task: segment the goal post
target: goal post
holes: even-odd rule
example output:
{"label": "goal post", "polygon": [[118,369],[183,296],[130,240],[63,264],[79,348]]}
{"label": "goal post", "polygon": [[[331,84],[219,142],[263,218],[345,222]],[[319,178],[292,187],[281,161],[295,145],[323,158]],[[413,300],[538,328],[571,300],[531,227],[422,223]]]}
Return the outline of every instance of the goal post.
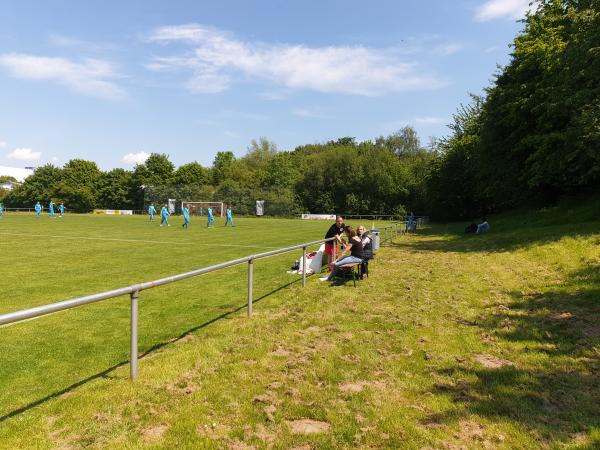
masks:
{"label": "goal post", "polygon": [[223,202],[207,202],[185,201],[181,201],[181,208],[185,207],[189,208],[190,215],[201,215],[201,211],[204,217],[208,208],[212,208],[214,217],[215,216],[223,217],[225,214],[225,208]]}

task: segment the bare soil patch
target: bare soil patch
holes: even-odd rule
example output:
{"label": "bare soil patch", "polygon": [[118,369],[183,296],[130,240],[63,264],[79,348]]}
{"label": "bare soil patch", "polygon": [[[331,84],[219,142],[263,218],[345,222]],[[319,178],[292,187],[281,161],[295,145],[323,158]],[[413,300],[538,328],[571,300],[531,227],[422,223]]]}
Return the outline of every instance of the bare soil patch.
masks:
{"label": "bare soil patch", "polygon": [[329,430],[331,426],[328,422],[318,421],[310,419],[298,419],[300,420],[288,421],[287,423],[291,430],[292,434],[316,434],[325,432]]}
{"label": "bare soil patch", "polygon": [[511,366],[515,365],[511,362],[488,354],[479,354],[474,357],[475,361],[476,361],[486,368],[490,368],[494,369],[499,368],[506,366]]}

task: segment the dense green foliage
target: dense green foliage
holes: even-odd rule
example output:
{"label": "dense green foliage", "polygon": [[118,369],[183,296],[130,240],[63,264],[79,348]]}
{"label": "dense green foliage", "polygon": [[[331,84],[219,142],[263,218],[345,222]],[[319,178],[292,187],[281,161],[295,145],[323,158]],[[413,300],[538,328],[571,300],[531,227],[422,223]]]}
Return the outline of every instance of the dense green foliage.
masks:
{"label": "dense green foliage", "polygon": [[323,143],[300,146],[292,151],[281,151],[265,138],[251,142],[246,155],[238,159],[231,150],[218,152],[211,167],[206,168],[195,162],[176,168],[165,154],[153,154],[131,172],[120,169],[102,173],[92,161],[72,160],[61,169],[48,165],[40,168],[20,187],[5,197],[7,206],[30,206],[38,200],[65,201],[71,209],[89,210],[95,207],[143,209],[151,201],[163,201],[167,198],[202,201],[222,201],[233,205],[238,214],[252,213],[255,199],[265,199],[267,214],[287,215],[303,212],[340,212],[346,214],[400,214],[409,209],[443,219],[472,219],[479,215],[532,202],[553,203],[559,196],[595,189],[600,185],[600,0],[539,0],[535,11],[526,17],[523,29],[514,40],[511,60],[507,66],[500,69],[483,96],[472,96],[471,104],[459,107],[450,126],[450,134],[425,150],[414,129],[408,126],[389,136],[361,142],[349,137]]}
{"label": "dense green foliage", "polygon": [[545,0],[538,2],[538,10],[526,18],[523,31],[515,38],[511,62],[499,71],[493,84],[486,91],[486,99],[475,97],[472,105],[461,108],[455,116],[451,136],[440,143],[442,155],[431,175],[430,192],[432,207],[439,215],[450,218],[468,217],[478,212],[492,211],[517,205],[529,201],[554,202],[558,196],[597,187],[600,180],[600,3],[596,0]]}
{"label": "dense green foliage", "polygon": [[71,160],[62,168],[47,165],[39,168],[24,183],[7,197],[6,202],[9,206],[29,207],[37,201],[65,202],[69,209],[86,211],[96,208],[118,208],[143,209],[151,202],[163,202],[168,198],[195,201],[220,201],[233,205],[238,214],[252,214],[257,199],[266,200],[266,213],[273,215],[288,215],[304,212],[341,212],[349,214],[384,213],[403,213],[406,205],[413,203],[425,209],[425,173],[435,154],[420,147],[415,131],[408,127],[393,135],[359,143],[350,137],[324,143],[302,146],[290,152],[279,151],[275,144],[264,138],[251,142],[246,155],[238,159],[231,151],[217,152],[212,167],[206,168],[195,161],[176,168],[165,154],[152,154],[143,164],[139,164],[131,171],[119,169],[103,172],[92,161]]}

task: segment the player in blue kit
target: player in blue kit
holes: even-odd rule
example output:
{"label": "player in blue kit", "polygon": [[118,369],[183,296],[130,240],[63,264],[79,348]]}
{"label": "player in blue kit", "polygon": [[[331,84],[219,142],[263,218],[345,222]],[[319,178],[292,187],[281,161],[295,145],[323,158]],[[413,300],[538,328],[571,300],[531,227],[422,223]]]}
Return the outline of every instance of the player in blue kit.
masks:
{"label": "player in blue kit", "polygon": [[161,228],[165,222],[167,226],[171,226],[170,225],[168,221],[168,217],[170,214],[168,210],[167,205],[164,205],[161,209],[161,220],[160,224]]}
{"label": "player in blue kit", "polygon": [[39,201],[35,204],[36,217],[40,217],[41,213],[42,207]]}
{"label": "player in blue kit", "polygon": [[64,203],[61,202],[60,206],[59,204],[59,217],[62,218],[64,214],[65,206],[64,208]]}
{"label": "player in blue kit", "polygon": [[182,209],[182,213],[184,220],[184,224],[183,222],[182,226],[184,229],[188,229],[189,225],[190,218],[189,213],[189,208],[185,207],[183,207]]}
{"label": "player in blue kit", "polygon": [[229,223],[232,227],[235,227],[235,225],[233,221],[232,212],[232,211],[231,207],[227,207],[226,212],[226,221],[225,225],[226,227]]}
{"label": "player in blue kit", "polygon": [[207,228],[211,226],[215,227],[214,226],[215,222],[212,210],[213,209],[209,207],[208,209],[207,207]]}
{"label": "player in blue kit", "polygon": [[4,204],[0,203],[0,218],[3,217],[4,209],[3,205]]}
{"label": "player in blue kit", "polygon": [[54,210],[55,203],[51,200],[49,204],[49,216],[52,218],[54,218],[55,215]]}
{"label": "player in blue kit", "polygon": [[156,212],[156,210],[153,204],[152,203],[149,207],[148,211],[150,218],[150,222],[154,222],[154,216]]}

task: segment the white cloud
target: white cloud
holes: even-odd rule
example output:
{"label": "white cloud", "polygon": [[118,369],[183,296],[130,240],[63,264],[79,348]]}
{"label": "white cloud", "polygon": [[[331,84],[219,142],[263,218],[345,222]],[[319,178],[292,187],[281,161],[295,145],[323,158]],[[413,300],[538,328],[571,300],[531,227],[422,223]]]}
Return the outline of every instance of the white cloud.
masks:
{"label": "white cloud", "polygon": [[441,45],[437,47],[434,51],[434,53],[446,56],[454,54],[458,52],[464,48],[464,44],[454,43],[448,43],[450,44]]}
{"label": "white cloud", "polygon": [[111,99],[120,99],[126,96],[125,91],[115,84],[112,80],[119,77],[114,66],[108,61],[90,58],[86,58],[79,62],[75,62],[67,58],[37,56],[26,54],[10,53],[0,55],[0,67],[4,67],[13,77],[23,79],[52,81],[63,85],[74,91],[85,95]]}
{"label": "white cloud", "polygon": [[8,145],[9,144],[5,141],[0,141],[0,148],[6,148]]}
{"label": "white cloud", "polygon": [[194,93],[215,93],[224,91],[237,81],[258,80],[276,85],[285,89],[308,89],[320,92],[374,96],[392,92],[438,88],[446,84],[437,77],[423,72],[416,62],[403,60],[400,50],[394,49],[381,50],[358,46],[332,46],[311,48],[301,45],[243,42],[222,31],[195,24],[157,28],[149,37],[148,41],[163,43],[178,42],[190,46],[192,50],[183,55],[156,58],[146,67],[152,70],[189,70],[192,74],[185,86]]}
{"label": "white cloud", "polygon": [[150,155],[149,153],[142,151],[135,153],[129,153],[127,154],[122,157],[122,161],[128,164],[134,165],[135,164],[141,164],[145,162],[148,158]]}
{"label": "white cloud", "polygon": [[[482,22],[498,19],[508,19],[515,20],[523,18],[525,15],[526,11],[530,9],[530,0],[487,0],[484,4],[477,8],[475,19]],[[531,6],[532,11],[536,9],[536,3]]]}
{"label": "white cloud", "polygon": [[439,117],[429,116],[425,116],[423,117],[416,117],[415,119],[415,123],[420,124],[439,124],[444,122],[444,119],[443,119]]}
{"label": "white cloud", "polygon": [[54,163],[58,163],[60,160],[57,156],[53,156],[51,159],[52,162]]}
{"label": "white cloud", "polygon": [[17,148],[8,154],[8,158],[13,159],[24,161],[38,161],[41,157],[42,153],[34,151],[29,148]]}

